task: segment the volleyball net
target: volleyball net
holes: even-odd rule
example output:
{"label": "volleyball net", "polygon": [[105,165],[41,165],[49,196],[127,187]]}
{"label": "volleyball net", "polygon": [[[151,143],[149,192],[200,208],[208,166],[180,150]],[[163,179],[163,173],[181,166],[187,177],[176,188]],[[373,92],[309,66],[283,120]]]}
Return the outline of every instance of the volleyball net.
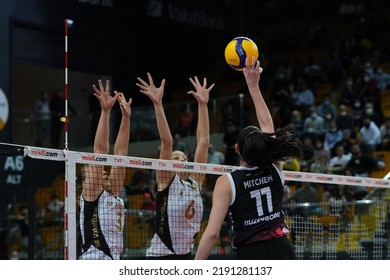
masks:
{"label": "volleyball net", "polygon": [[[222,174],[235,170],[237,166],[231,166],[185,162],[166,161],[157,159],[126,156],[103,155],[83,152],[32,147],[23,147],[24,161],[32,160],[31,172],[34,186],[29,187],[33,193],[28,200],[28,207],[34,214],[30,216],[30,226],[29,231],[34,233],[34,238],[29,237],[29,258],[44,259],[79,259],[81,252],[81,240],[79,218],[79,196],[81,192],[82,181],[86,179],[83,174],[84,167],[93,165],[105,168],[122,167],[126,170],[121,194],[116,194],[123,199],[125,211],[123,237],[123,249],[120,259],[144,259],[152,239],[156,216],[155,206],[153,202],[156,189],[156,171],[189,172],[205,175],[201,196],[203,203],[203,213],[200,219],[200,228],[193,247],[194,254],[206,225],[211,207],[211,199],[215,180]],[[387,179],[356,177],[328,174],[318,174],[302,172],[284,171],[286,186],[284,210],[290,231],[289,237],[295,244],[298,259],[390,259],[390,183]],[[232,234],[230,221],[227,217],[222,227],[220,236],[209,259],[234,259],[234,254],[230,246]],[[54,177],[50,168],[60,163],[63,172]],[[182,198],[169,203],[180,203],[184,201],[186,193],[181,193]],[[46,181],[50,178],[51,184],[41,185],[38,180]],[[168,244],[173,248],[180,250],[180,244]],[[56,198],[58,205],[49,206]],[[171,215],[169,219],[176,220]]]}

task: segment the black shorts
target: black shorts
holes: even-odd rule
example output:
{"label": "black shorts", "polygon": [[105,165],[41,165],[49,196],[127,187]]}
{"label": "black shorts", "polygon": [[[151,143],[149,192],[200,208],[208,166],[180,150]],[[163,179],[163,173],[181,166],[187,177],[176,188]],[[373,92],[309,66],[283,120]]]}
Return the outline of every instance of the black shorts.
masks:
{"label": "black shorts", "polygon": [[235,251],[236,259],[247,260],[296,260],[295,248],[293,244],[286,236],[282,236],[282,237],[259,241],[250,243],[242,246]]}

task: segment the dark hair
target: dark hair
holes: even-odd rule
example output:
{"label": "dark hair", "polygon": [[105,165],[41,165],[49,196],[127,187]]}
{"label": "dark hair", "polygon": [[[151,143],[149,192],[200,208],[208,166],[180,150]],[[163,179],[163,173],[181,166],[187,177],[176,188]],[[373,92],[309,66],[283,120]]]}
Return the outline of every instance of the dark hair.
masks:
{"label": "dark hair", "polygon": [[239,151],[240,159],[252,166],[266,167],[279,161],[283,161],[288,158],[295,157],[301,160],[303,156],[301,143],[295,135],[293,126],[289,125],[273,133],[267,133],[263,132],[258,128],[254,126],[249,126],[241,130],[237,142]]}

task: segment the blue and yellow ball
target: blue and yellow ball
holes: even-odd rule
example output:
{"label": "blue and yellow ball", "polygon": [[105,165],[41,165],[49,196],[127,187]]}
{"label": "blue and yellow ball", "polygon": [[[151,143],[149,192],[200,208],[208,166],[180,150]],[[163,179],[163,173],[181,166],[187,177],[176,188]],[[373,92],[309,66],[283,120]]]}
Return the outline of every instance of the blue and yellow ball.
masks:
{"label": "blue and yellow ball", "polygon": [[237,37],[229,42],[225,49],[225,59],[228,65],[232,68],[238,71],[242,71],[245,66],[245,61],[248,56],[249,64],[253,63],[252,62],[252,57],[254,57],[257,61],[259,54],[258,48],[254,41],[247,37]]}

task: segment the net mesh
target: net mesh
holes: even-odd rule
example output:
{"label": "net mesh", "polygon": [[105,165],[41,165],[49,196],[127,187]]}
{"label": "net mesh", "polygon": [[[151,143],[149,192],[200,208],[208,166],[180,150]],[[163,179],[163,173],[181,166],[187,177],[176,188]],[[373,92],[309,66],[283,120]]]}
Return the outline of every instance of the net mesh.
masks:
{"label": "net mesh", "polygon": [[[169,250],[185,252],[193,233],[199,231],[190,252],[195,253],[203,232],[206,227],[211,207],[211,198],[215,181],[220,175],[235,169],[236,167],[207,164],[183,163],[146,158],[126,157],[54,150],[42,148],[25,147],[26,158],[34,159],[34,178],[51,183],[45,185],[34,182],[34,187],[29,186],[34,195],[34,199],[26,199],[27,206],[33,213],[29,230],[34,232],[35,239],[28,258],[49,259],[79,259],[83,249],[80,222],[80,196],[86,176],[84,171],[87,166],[100,166],[110,174],[114,166],[125,168],[125,175],[122,191],[114,196],[123,201],[123,209],[118,205],[111,209],[113,202],[108,195],[102,206],[106,214],[99,214],[99,224],[84,225],[83,231],[87,228],[97,235],[110,229],[111,238],[107,241],[98,237],[86,243],[104,246],[105,241],[110,248],[118,248],[120,259],[145,259],[153,241],[157,252],[164,254]],[[390,259],[389,247],[390,243],[389,229],[390,223],[390,198],[389,181],[380,179],[285,171],[286,191],[284,210],[290,231],[289,238],[294,242],[298,259]],[[176,193],[176,198],[170,202],[169,219],[176,222],[183,231],[181,236],[172,236],[168,241],[163,238],[154,239],[154,232],[164,229],[155,225],[156,215],[165,215],[156,210],[156,194],[157,186],[156,177],[159,172],[170,174],[184,172],[191,172],[195,178],[199,174],[205,174],[201,195],[203,210],[198,220],[192,224],[183,224],[175,215],[182,212],[180,208],[193,200],[193,193]],[[232,234],[230,221],[227,216],[221,230],[220,235],[209,259],[235,259],[230,245]],[[48,162],[58,164],[59,169],[51,170],[47,168],[43,170],[38,167]],[[108,258],[98,250],[90,258]],[[120,231],[123,225],[123,237],[116,235]],[[104,174],[99,172],[93,176],[101,178]],[[191,216],[196,217],[192,211],[186,211]],[[117,218],[123,213],[123,221]],[[111,251],[112,255],[115,259],[115,252]],[[53,207],[47,207],[51,202]],[[93,210],[89,215],[93,216]]]}

